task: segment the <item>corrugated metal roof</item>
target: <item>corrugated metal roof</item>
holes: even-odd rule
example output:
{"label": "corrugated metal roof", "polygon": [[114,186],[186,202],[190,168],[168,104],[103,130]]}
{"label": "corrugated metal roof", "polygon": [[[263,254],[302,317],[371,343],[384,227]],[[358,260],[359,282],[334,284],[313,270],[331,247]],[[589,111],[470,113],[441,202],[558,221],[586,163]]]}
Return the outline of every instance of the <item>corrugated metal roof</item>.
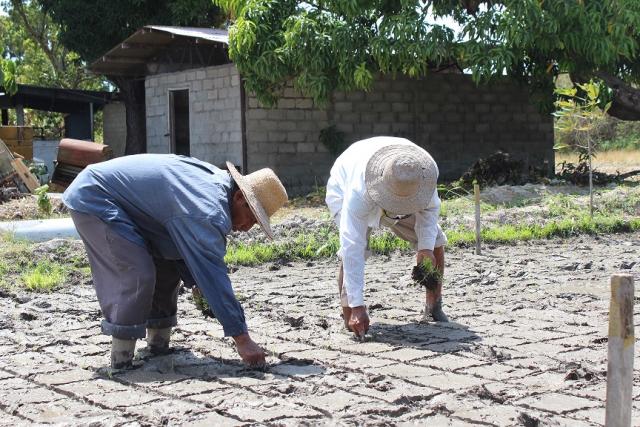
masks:
{"label": "corrugated metal roof", "polygon": [[208,40],[223,43],[228,45],[228,31],[226,30],[209,28],[187,27],[165,26],[147,26],[144,28],[148,28],[160,31],[164,31],[173,34],[188,37],[205,39]]}
{"label": "corrugated metal roof", "polygon": [[228,45],[228,31],[219,29],[188,27],[164,26],[144,26],[92,63],[88,68],[93,72],[99,74],[129,76],[141,76],[157,72],[149,65],[153,64],[156,68],[163,64],[169,64],[174,67],[179,67],[180,63],[186,68],[190,68],[221,64],[229,62],[226,50]]}

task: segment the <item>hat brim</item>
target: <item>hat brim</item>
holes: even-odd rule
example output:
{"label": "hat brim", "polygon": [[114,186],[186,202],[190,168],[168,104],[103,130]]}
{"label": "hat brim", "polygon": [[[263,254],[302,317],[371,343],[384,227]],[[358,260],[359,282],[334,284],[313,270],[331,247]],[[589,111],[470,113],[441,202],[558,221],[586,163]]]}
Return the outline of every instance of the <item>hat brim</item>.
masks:
{"label": "hat brim", "polygon": [[[368,194],[375,203],[386,211],[399,215],[414,214],[428,207],[436,187],[438,172],[437,166],[434,160],[425,150],[413,145],[396,144],[383,147],[376,151],[368,161],[365,172],[365,183]],[[408,155],[418,160],[424,166],[421,184],[415,193],[407,197],[403,197],[393,193],[388,186],[384,176],[384,167],[390,159],[399,155]]]}
{"label": "hat brim", "polygon": [[254,191],[246,181],[243,175],[240,174],[233,164],[227,161],[226,164],[229,172],[243,194],[258,224],[270,239],[274,238],[273,232],[270,226],[269,216],[267,214],[264,208],[257,198]]}

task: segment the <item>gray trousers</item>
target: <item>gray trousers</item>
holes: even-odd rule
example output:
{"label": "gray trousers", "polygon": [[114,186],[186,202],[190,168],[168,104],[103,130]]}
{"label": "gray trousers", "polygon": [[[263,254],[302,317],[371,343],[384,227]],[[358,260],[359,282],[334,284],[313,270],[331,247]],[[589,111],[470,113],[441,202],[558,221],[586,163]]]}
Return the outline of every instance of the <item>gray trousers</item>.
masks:
{"label": "gray trousers", "polygon": [[147,328],[166,328],[176,325],[177,302],[180,279],[178,268],[179,261],[164,260],[153,257],[146,248],[129,241],[113,231],[109,225],[96,217],[75,211],[71,211],[71,216],[78,232],[84,243],[91,268],[95,289],[102,313],[105,318],[102,322],[102,333],[121,339],[130,339],[145,338]]}
{"label": "gray trousers", "polygon": [[[415,230],[415,215],[410,215],[409,217],[399,220],[391,219],[383,215],[380,221],[380,225],[388,228],[398,237],[410,243],[413,249],[416,249],[418,244],[418,239]],[[448,240],[445,234],[438,223],[437,226],[438,230],[434,248],[445,246]],[[348,300],[345,286],[340,286],[340,298],[342,307],[348,307]],[[367,242],[367,246],[365,252],[365,260],[368,259],[371,254],[369,247],[369,240],[372,229],[368,227],[366,236]],[[339,225],[339,221],[336,217],[336,221]]]}

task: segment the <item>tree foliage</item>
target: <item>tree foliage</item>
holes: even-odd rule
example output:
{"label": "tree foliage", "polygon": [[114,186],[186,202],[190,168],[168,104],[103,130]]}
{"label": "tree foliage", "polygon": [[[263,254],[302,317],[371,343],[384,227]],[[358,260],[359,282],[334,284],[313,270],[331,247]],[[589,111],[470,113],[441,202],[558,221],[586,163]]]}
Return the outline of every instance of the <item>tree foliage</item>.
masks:
{"label": "tree foliage", "polygon": [[16,66],[14,62],[10,60],[0,58],[0,86],[2,86],[3,90],[10,94],[14,94],[17,90],[16,76],[17,72]]}
{"label": "tree foliage", "polygon": [[60,40],[64,46],[78,53],[83,60],[91,62],[114,47],[144,25],[165,25],[210,27],[220,23],[222,18],[219,9],[208,0],[41,0],[37,0],[42,7],[62,28]]}
{"label": "tree foliage", "polygon": [[286,0],[213,0],[226,10],[232,25],[230,29],[230,55],[246,80],[248,88],[256,92],[261,101],[270,103],[274,101],[283,82],[291,78],[298,88],[322,103],[334,89],[369,89],[377,73],[390,74],[401,73],[417,77],[428,75],[430,67],[455,63],[470,71],[478,83],[491,81],[505,74],[528,84],[543,106],[553,109],[553,79],[561,73],[569,73],[580,84],[595,76],[615,78],[627,84],[627,89],[640,82],[640,62],[637,55],[640,38],[640,3],[636,0],[319,0],[306,1]]}
{"label": "tree foliage", "polygon": [[41,10],[37,3],[27,0],[1,0],[0,4],[7,16],[0,16],[0,41],[3,47],[2,57],[9,59],[15,64],[14,76],[17,83],[54,87],[88,89],[99,89],[104,88],[104,81],[89,74],[84,70],[85,64],[77,53],[61,44],[60,39],[61,27],[53,22],[50,16]]}
{"label": "tree foliage", "polygon": [[[89,63],[108,51],[145,25],[166,25],[211,27],[223,22],[224,18],[220,13],[220,9],[212,4],[211,0],[32,0],[38,2],[43,8],[61,28],[60,40],[64,46],[78,53],[81,59]],[[126,109],[126,128],[127,136],[125,153],[129,155],[146,151],[146,115],[144,101],[144,82],[135,76],[105,76],[118,88]]]}
{"label": "tree foliage", "polygon": [[[39,86],[97,90],[106,88],[106,82],[101,78],[86,72],[84,63],[76,52],[68,49],[60,43],[60,26],[55,23],[48,14],[44,12],[36,2],[28,0],[0,0],[0,6],[5,14],[0,16],[0,42],[2,46],[0,64],[2,69],[0,81],[9,93],[14,93],[17,89],[17,84],[26,84]],[[31,110],[27,110],[25,118],[27,124],[41,129],[44,135],[58,136],[64,128],[63,114]]]}

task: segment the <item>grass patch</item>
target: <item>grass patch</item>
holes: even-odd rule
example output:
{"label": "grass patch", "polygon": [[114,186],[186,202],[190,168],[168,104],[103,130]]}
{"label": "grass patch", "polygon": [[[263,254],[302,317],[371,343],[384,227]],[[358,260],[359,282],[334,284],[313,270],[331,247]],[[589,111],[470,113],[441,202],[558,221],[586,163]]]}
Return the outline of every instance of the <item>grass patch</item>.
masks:
{"label": "grass patch", "polygon": [[0,278],[5,276],[8,272],[9,271],[9,267],[8,263],[2,260],[0,260]]}
{"label": "grass patch", "polygon": [[371,236],[369,242],[370,250],[375,254],[382,254],[386,255],[396,250],[409,250],[411,247],[409,243],[393,234],[389,232],[386,232],[380,235]]}
{"label": "grass patch", "polygon": [[37,292],[49,292],[56,289],[63,284],[66,277],[66,270],[64,266],[50,261],[43,261],[28,269],[28,271],[21,276],[22,281],[26,289]]}
{"label": "grass patch", "polygon": [[7,289],[14,289],[21,288],[34,292],[48,292],[56,289],[63,285],[67,277],[67,273],[72,266],[64,262],[57,262],[46,259],[35,259],[34,254],[34,244],[23,240],[15,239],[11,233],[0,233],[0,287]]}
{"label": "grass patch", "polygon": [[339,246],[338,234],[328,228],[321,230],[317,235],[304,233],[299,234],[287,242],[246,244],[242,243],[233,244],[229,245],[225,259],[226,264],[249,265],[254,265],[280,259],[286,260],[307,259],[315,259],[328,257],[336,253]]}
{"label": "grass patch", "polygon": [[[582,214],[576,217],[559,219],[542,225],[504,225],[488,226],[482,230],[482,243],[511,244],[522,241],[549,239],[559,237],[563,238],[585,234],[610,234],[636,231],[640,230],[640,218],[626,219],[624,217],[599,214],[590,219],[589,214]],[[305,234],[299,235],[289,243],[234,244],[229,246],[225,260],[229,265],[254,265],[277,260],[307,260],[325,258],[335,255],[339,247],[338,232],[326,230],[316,236]],[[369,243],[371,251],[376,254],[388,254],[394,251],[410,252],[411,245],[388,231],[371,237]],[[475,244],[475,232],[465,227],[446,231],[450,246],[466,247]]]}
{"label": "grass patch", "polygon": [[[587,215],[583,215],[577,218],[565,218],[557,221],[553,221],[543,225],[507,225],[487,227],[481,231],[482,241],[486,243],[514,243],[518,241],[540,240],[561,237],[565,238],[585,234],[608,234],[630,232],[640,230],[640,219],[628,219],[603,215],[597,215],[591,218]],[[449,243],[456,246],[469,246],[475,242],[475,233],[470,230],[455,230],[448,233]]]}

